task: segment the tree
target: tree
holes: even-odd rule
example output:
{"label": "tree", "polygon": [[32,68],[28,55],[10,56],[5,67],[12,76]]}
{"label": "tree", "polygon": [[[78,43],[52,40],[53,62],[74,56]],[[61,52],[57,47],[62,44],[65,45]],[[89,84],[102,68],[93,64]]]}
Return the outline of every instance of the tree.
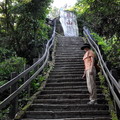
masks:
{"label": "tree", "polygon": [[45,22],[46,17],[49,11],[49,7],[51,2],[51,0],[21,0],[4,0],[6,1],[2,3],[0,9],[2,15],[1,20],[1,35],[4,35],[1,37],[5,37],[6,41],[4,45],[10,49],[12,49],[16,51],[17,55],[23,57],[27,58],[28,61],[31,65],[32,63],[32,59],[37,56],[43,46],[44,42],[48,39],[48,31],[49,29]]}
{"label": "tree", "polygon": [[55,7],[54,7],[50,10],[49,15],[49,16],[52,20],[53,19],[60,16],[60,12],[59,8]]}
{"label": "tree", "polygon": [[103,36],[107,36],[105,37],[110,38],[115,35],[116,35],[116,36],[119,40],[120,36],[120,28],[117,26],[120,26],[120,11],[119,13],[120,9],[120,2],[117,0],[111,0],[113,1],[109,0],[80,0],[76,5],[74,10],[77,12],[78,16],[78,20],[80,20],[80,23],[86,24],[86,22],[89,27],[93,29],[98,33]]}
{"label": "tree", "polygon": [[[83,28],[83,26],[87,26],[93,31],[97,33],[98,35],[95,34],[95,38],[102,47],[104,51],[105,52],[108,59],[107,60],[111,62],[113,67],[120,67],[120,58],[119,60],[120,54],[120,48],[119,50],[120,42],[120,8],[120,4],[119,0],[78,0],[77,4],[74,7],[73,12],[74,10],[77,14],[78,20],[79,30],[82,36]],[[99,35],[100,37],[97,36]]]}

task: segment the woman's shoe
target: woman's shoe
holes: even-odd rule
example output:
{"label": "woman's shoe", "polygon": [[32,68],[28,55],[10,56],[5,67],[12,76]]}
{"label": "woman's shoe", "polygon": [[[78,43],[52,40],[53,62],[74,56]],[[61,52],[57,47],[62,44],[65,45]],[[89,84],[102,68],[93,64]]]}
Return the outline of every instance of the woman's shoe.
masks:
{"label": "woman's shoe", "polygon": [[97,101],[95,100],[91,100],[86,104],[91,105],[96,105],[97,103]]}

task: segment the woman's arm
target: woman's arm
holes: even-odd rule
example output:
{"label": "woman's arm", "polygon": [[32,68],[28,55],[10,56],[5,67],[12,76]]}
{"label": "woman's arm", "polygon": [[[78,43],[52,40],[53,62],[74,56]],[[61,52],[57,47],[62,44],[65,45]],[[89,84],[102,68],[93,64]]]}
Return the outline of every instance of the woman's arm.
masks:
{"label": "woman's arm", "polygon": [[94,61],[94,57],[91,56],[90,58],[91,60],[91,70],[90,74],[92,75],[93,73]]}
{"label": "woman's arm", "polygon": [[85,79],[86,74],[84,69],[84,75],[83,73],[82,79]]}

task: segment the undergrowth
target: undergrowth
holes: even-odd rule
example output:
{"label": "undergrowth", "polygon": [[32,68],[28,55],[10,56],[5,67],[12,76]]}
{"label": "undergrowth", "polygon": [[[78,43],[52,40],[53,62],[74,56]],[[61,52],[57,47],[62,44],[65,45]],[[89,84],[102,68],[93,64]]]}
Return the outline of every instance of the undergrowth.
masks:
{"label": "undergrowth", "polygon": [[105,80],[105,78],[102,74],[100,71],[98,75],[99,75],[100,83],[101,81],[101,86],[100,87],[102,88],[103,92],[104,96],[105,94],[105,98],[108,102],[109,108],[110,113],[112,117],[112,120],[118,120],[117,115],[115,111],[113,102],[110,96],[110,92],[108,86],[105,84],[107,84]]}

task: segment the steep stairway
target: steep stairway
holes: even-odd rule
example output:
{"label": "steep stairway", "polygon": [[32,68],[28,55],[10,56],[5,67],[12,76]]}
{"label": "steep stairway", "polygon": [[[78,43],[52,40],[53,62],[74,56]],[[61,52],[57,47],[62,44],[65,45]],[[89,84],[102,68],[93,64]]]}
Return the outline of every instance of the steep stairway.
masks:
{"label": "steep stairway", "polygon": [[33,103],[30,107],[26,112],[22,120],[112,120],[109,112],[107,103],[100,87],[100,83],[98,78],[96,82],[97,86],[97,90],[98,104],[96,105],[86,105],[89,100],[89,94],[87,88],[86,81],[82,79],[81,78],[83,73],[84,67],[82,58],[84,53],[84,52],[80,50],[80,48],[83,43],[82,39],[77,37],[59,37],[58,40],[55,59],[55,65],[53,70],[51,71],[45,87],[41,93],[37,96],[37,100],[36,98]]}

